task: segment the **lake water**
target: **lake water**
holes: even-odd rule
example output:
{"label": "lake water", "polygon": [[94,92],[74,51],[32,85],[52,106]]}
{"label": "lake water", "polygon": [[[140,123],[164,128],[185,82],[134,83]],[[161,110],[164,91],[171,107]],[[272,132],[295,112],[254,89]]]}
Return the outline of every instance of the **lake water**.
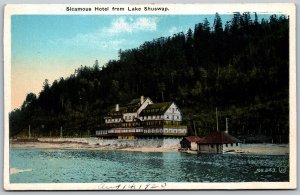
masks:
{"label": "lake water", "polygon": [[288,155],[269,155],[231,154],[213,154],[199,155],[175,152],[163,153],[149,153],[137,152],[115,151],[77,150],[51,149],[34,149],[30,148],[24,149],[10,149],[10,167],[21,169],[31,169],[31,171],[14,174],[10,175],[10,183],[86,183],[109,182],[239,182],[264,181],[268,182],[277,181],[289,181],[289,159]]}

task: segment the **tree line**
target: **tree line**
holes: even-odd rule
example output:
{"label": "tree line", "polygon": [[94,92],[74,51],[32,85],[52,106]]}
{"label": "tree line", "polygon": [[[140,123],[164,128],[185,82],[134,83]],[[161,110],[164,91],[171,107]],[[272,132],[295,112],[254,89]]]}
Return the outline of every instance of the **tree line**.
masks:
{"label": "tree line", "polygon": [[224,23],[217,12],[212,25],[207,19],[185,32],[180,32],[168,37],[161,37],[144,43],[136,48],[119,51],[117,60],[111,60],[100,68],[98,60],[91,66],[80,66],[70,77],[57,79],[50,85],[47,78],[39,95],[29,93],[21,107],[12,111],[9,116],[10,126],[10,136],[25,134],[30,124],[33,136],[59,136],[61,126],[66,136],[85,136],[92,135],[96,129],[104,128],[103,116],[117,103],[122,104],[142,95],[149,97],[155,102],[174,101],[179,107],[183,114],[183,123],[187,125],[189,134],[203,136],[216,129],[216,117],[215,108],[219,110],[218,115],[219,129],[225,130],[225,119],[228,118],[229,133],[233,135],[246,138],[260,136],[276,142],[288,142],[289,130],[289,18],[284,15],[279,16],[273,15],[268,19],[258,20],[256,13],[234,13],[231,20]]}

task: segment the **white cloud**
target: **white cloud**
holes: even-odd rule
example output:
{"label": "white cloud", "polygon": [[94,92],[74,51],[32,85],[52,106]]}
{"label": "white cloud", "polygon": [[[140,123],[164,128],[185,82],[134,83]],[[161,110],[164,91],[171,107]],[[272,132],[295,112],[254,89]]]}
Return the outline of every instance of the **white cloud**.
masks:
{"label": "white cloud", "polygon": [[173,27],[175,26],[171,27],[168,31],[169,34],[172,35],[178,33],[178,31],[177,27]]}
{"label": "white cloud", "polygon": [[172,26],[168,31],[168,35],[171,36],[175,34],[177,34],[181,32],[186,33],[188,29],[184,29],[183,27],[178,27]]}
{"label": "white cloud", "polygon": [[140,31],[156,31],[157,27],[157,18],[149,17],[141,17],[134,19],[132,18],[120,17],[112,21],[112,23],[111,26],[103,30],[106,32],[115,34],[124,32],[129,33]]}
{"label": "white cloud", "polygon": [[49,39],[49,43],[58,46],[56,47],[61,47],[61,45],[71,46],[71,48],[78,49],[82,49],[86,48],[91,49],[97,49],[102,48],[100,49],[114,50],[119,49],[125,45],[129,45],[131,41],[121,36],[120,37],[120,33],[131,33],[143,31],[156,31],[157,27],[157,23],[158,19],[154,17],[136,17],[138,18],[130,17],[119,17],[114,19],[109,26],[87,33],[81,33],[69,38],[62,38],[58,40],[53,41]]}
{"label": "white cloud", "polygon": [[[126,40],[122,38],[118,38],[107,36],[102,32],[98,31],[97,31],[85,34],[77,34],[76,36],[69,38],[60,39],[58,42],[65,45],[70,45],[74,48],[84,48],[88,47],[90,49],[96,49],[100,48],[107,49],[105,48],[115,49],[119,49],[123,43],[124,44]],[[58,43],[55,41],[51,41],[48,43],[54,44]]]}

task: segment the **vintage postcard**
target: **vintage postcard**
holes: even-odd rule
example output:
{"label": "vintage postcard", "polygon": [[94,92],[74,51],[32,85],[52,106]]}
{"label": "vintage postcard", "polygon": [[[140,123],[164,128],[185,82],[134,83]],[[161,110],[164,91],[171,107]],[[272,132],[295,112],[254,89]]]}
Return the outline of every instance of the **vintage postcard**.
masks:
{"label": "vintage postcard", "polygon": [[4,186],[5,190],[157,190],[198,189],[296,189],[296,87],[295,4],[256,4],[43,4],[11,4],[5,6],[4,37],[4,63],[5,117]]}

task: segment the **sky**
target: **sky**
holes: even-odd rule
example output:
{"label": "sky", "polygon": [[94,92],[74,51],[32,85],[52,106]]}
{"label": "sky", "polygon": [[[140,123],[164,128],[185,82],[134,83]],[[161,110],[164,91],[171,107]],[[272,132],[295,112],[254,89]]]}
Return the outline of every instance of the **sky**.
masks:
{"label": "sky", "polygon": [[[65,78],[74,73],[76,69],[82,65],[92,66],[97,59],[100,65],[103,65],[112,59],[118,59],[118,51],[137,47],[146,41],[150,41],[156,38],[170,36],[179,32],[186,32],[189,28],[194,29],[195,24],[202,22],[206,17],[212,26],[215,15],[115,15],[15,15],[11,17],[12,57],[12,62],[11,66],[12,78],[12,110],[20,107],[25,99],[27,94],[33,91],[37,96],[42,89],[45,79],[48,79],[50,84],[56,79],[63,77]],[[221,15],[223,25],[232,18],[232,15]],[[259,15],[259,19],[266,16]]]}

